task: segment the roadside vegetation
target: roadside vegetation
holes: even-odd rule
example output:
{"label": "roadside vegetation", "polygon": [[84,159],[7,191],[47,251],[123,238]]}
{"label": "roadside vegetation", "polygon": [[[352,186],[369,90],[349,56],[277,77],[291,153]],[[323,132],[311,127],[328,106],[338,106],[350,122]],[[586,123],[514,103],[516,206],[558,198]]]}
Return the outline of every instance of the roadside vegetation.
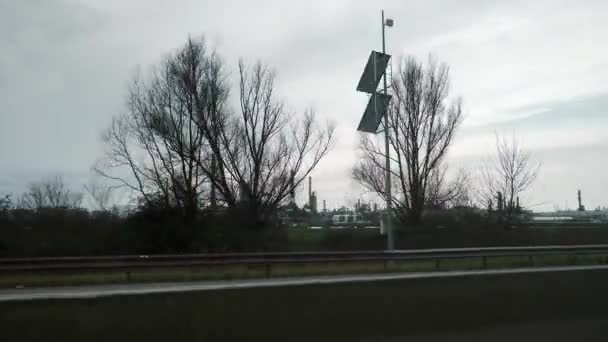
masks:
{"label": "roadside vegetation", "polygon": [[[299,209],[295,202],[295,191],[332,148],[335,138],[333,124],[320,122],[312,109],[296,112],[289,109],[287,100],[277,96],[277,71],[260,61],[250,63],[242,60],[232,67],[201,38],[188,38],[184,44],[161,60],[158,64],[134,77],[126,93],[126,108],[111,120],[103,134],[104,152],[93,166],[90,182],[78,188],[58,174],[30,183],[22,193],[2,196],[0,200],[0,257],[22,257],[270,251],[368,250],[385,248],[385,237],[375,229],[327,229],[331,217],[309,204]],[[449,93],[449,67],[432,58],[426,63],[404,56],[392,79],[393,100],[388,110],[392,165],[391,174],[393,210],[390,214],[396,217],[396,248],[423,248],[597,243],[608,241],[608,234],[598,228],[576,232],[566,229],[555,231],[533,229],[527,222],[527,212],[518,197],[534,182],[540,165],[515,138],[505,139],[496,135],[496,155],[484,162],[479,175],[469,170],[448,171],[446,156],[463,117],[462,101]],[[379,198],[385,198],[383,143],[368,136],[361,139],[361,159],[353,168],[352,177]],[[367,206],[370,221],[379,222],[386,212]],[[322,225],[320,231],[301,228]]]}

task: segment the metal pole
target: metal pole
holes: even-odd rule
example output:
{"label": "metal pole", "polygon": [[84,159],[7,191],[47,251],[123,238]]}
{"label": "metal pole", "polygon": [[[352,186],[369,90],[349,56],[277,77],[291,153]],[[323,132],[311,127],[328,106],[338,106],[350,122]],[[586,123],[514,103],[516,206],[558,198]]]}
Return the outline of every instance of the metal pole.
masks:
{"label": "metal pole", "polygon": [[[385,139],[385,166],[386,170],[385,181],[386,205],[385,221],[387,232],[387,250],[394,250],[394,240],[391,214],[392,208],[390,162],[389,126],[388,106],[385,113],[385,125],[384,129]],[[385,40],[385,25],[384,10],[382,10],[382,53],[386,55]],[[384,95],[387,95],[387,77],[385,69],[383,80]]]}

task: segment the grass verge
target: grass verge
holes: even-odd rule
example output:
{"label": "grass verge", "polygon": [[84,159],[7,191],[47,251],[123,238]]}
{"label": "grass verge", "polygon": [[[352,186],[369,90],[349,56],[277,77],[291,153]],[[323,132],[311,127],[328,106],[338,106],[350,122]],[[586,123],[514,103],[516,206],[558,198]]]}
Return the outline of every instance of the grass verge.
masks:
{"label": "grass verge", "polygon": [[554,256],[518,257],[498,257],[486,258],[485,263],[482,258],[473,258],[409,261],[393,261],[389,262],[375,261],[296,263],[275,264],[270,266],[262,265],[230,265],[199,267],[189,268],[185,267],[162,269],[138,270],[120,270],[77,272],[28,273],[0,274],[0,288],[91,285],[154,282],[173,282],[215,280],[246,279],[277,277],[292,277],[321,275],[364,274],[406,272],[450,271],[485,269],[503,269],[536,266],[598,265],[607,263],[608,256],[583,256],[558,255]]}

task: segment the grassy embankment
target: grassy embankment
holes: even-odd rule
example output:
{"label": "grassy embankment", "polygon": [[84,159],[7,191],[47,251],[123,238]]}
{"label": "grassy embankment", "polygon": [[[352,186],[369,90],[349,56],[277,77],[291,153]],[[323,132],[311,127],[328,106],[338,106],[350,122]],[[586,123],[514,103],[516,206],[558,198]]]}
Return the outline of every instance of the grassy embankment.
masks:
{"label": "grassy embankment", "polygon": [[[157,269],[142,271],[121,271],[53,273],[15,274],[0,275],[0,287],[6,287],[68,286],[90,284],[132,283],[143,282],[186,281],[240,279],[246,279],[270,277],[288,277],[322,275],[357,274],[365,274],[399,272],[419,272],[484,269],[482,258],[468,258],[466,259],[442,260],[438,263],[434,261],[398,261],[386,264],[382,262],[340,262],[305,264],[289,264],[273,265],[269,273],[265,266],[251,266],[237,265],[189,268]],[[596,265],[603,264],[608,259],[604,256],[545,256],[533,258],[534,266],[583,265]],[[529,257],[497,257],[487,259],[485,269],[499,269],[525,267],[531,266]]]}

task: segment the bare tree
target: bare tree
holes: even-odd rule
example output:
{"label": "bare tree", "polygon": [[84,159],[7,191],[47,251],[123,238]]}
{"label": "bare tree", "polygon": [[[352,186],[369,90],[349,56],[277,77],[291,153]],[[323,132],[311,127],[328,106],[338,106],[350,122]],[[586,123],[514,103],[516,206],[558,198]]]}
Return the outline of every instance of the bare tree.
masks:
{"label": "bare tree", "polygon": [[511,218],[518,208],[519,203],[518,198],[520,194],[528,189],[533,183],[537,177],[541,164],[533,158],[532,154],[521,147],[519,142],[514,135],[509,139],[496,134],[496,155],[484,161],[480,169],[481,179],[481,189],[479,190],[481,201],[485,204],[497,199],[496,202],[507,218]]}
{"label": "bare tree", "polygon": [[22,208],[34,209],[51,208],[76,208],[80,207],[83,198],[83,194],[79,192],[73,192],[68,187],[61,176],[56,176],[36,182],[30,183],[26,192],[21,195],[18,206]]}
{"label": "bare tree", "polygon": [[468,190],[470,184],[468,173],[463,169],[458,170],[457,174],[450,181],[447,177],[448,169],[446,166],[432,171],[428,181],[428,185],[427,206],[433,208],[444,208],[458,206],[470,206]]}
{"label": "bare tree", "polygon": [[[128,111],[115,119],[103,137],[108,149],[106,157],[101,164],[95,168],[98,173],[139,194],[148,205],[160,201],[163,205],[182,208],[186,217],[193,218],[207,196],[209,183],[200,161],[208,158],[210,150],[204,132],[199,129],[198,123],[203,111],[210,109],[217,111],[223,104],[227,91],[220,73],[222,62],[215,54],[208,51],[203,40],[189,39],[185,46],[165,60],[147,81],[139,77],[133,81],[128,98]],[[123,174],[126,168],[128,175]]]}
{"label": "bare tree", "polygon": [[108,211],[112,204],[113,194],[116,189],[116,186],[112,186],[105,183],[97,179],[91,178],[87,184],[83,186],[88,195],[88,200],[91,205],[102,211]]}
{"label": "bare tree", "polygon": [[[239,108],[235,113],[228,108],[228,88],[222,60],[216,54],[207,52],[204,42],[189,39],[187,44],[165,62],[149,81],[135,80],[130,92],[127,113],[115,119],[105,135],[108,151],[104,166],[96,168],[100,174],[136,192],[149,204],[160,199],[167,205],[183,207],[187,213],[195,212],[201,205],[217,203],[231,208],[246,208],[256,223],[264,220],[313,169],[330,148],[333,135],[333,126],[321,129],[316,126],[313,111],[307,111],[301,120],[285,109],[284,104],[275,98],[274,87],[275,73],[259,63],[252,67],[239,63]],[[129,176],[109,172],[114,169],[129,169]]]}
{"label": "bare tree", "polygon": [[[443,180],[445,174],[441,167],[456,130],[461,123],[462,111],[460,98],[453,101],[448,100],[449,90],[449,68],[444,64],[439,65],[431,58],[426,66],[418,62],[412,56],[403,60],[397,73],[393,78],[391,89],[393,94],[392,103],[388,112],[390,124],[388,128],[390,136],[392,189],[394,195],[391,199],[398,215],[403,220],[407,219],[414,224],[419,223],[424,209],[432,196],[436,197],[430,201],[443,200],[452,196],[447,195],[455,192],[459,182],[448,183]],[[370,190],[379,194],[382,198],[386,199],[385,186],[385,153],[384,146],[379,140],[364,136],[359,147],[363,157],[360,162],[353,170],[354,179]],[[452,188],[439,188],[450,184]]]}
{"label": "bare tree", "polygon": [[475,193],[473,185],[473,180],[471,174],[466,169],[461,169],[454,183],[456,191],[454,192],[452,197],[448,200],[448,205],[453,208],[473,208],[477,207],[477,203],[475,197]]}
{"label": "bare tree", "polygon": [[216,170],[212,170],[210,159],[203,159],[202,165],[224,202],[230,206],[244,208],[254,224],[260,226],[289,195],[293,188],[298,186],[328,152],[332,144],[334,128],[331,124],[321,128],[316,125],[314,114],[310,109],[300,118],[286,109],[282,101],[276,98],[274,85],[275,73],[260,63],[248,67],[241,61],[239,67],[239,94],[240,106],[238,115],[229,116],[221,116],[211,111],[207,111],[208,116],[199,121],[200,128],[208,139],[213,153]]}

